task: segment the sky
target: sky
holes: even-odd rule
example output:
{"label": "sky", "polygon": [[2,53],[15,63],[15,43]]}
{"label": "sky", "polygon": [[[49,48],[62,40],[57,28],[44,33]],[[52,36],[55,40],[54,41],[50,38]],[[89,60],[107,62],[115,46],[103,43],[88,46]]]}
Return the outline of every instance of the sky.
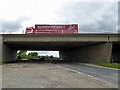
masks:
{"label": "sky", "polygon": [[26,27],[34,26],[36,24],[69,24],[74,23],[79,25],[79,33],[110,33],[108,32],[114,33],[116,32],[117,34],[118,27],[117,22],[118,24],[118,0],[0,0],[0,32],[3,33],[7,32],[10,33],[23,33],[23,29],[24,31]]}
{"label": "sky", "polygon": [[[48,55],[49,56],[53,55],[53,57],[59,57],[59,51],[36,51],[38,52],[38,56],[44,56]],[[35,51],[27,51],[27,54],[31,52],[37,52]]]}
{"label": "sky", "polygon": [[0,0],[0,33],[23,33],[25,32],[25,28],[28,27],[34,26],[36,24],[78,24],[79,26],[79,33],[117,33],[118,31],[118,1],[120,0]]}

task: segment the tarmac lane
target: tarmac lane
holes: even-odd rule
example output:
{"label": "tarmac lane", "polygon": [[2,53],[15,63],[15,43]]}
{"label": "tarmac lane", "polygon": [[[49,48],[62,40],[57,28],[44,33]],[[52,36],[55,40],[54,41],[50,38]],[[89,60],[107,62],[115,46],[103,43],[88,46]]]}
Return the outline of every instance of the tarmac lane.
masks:
{"label": "tarmac lane", "polygon": [[118,77],[119,73],[118,72],[119,70],[118,69],[114,69],[108,68],[103,67],[91,64],[83,63],[62,63],[58,65],[61,65],[68,68],[72,69],[85,74],[89,76],[90,76],[100,79],[104,81],[106,81],[110,83],[111,83],[117,87],[118,87]]}

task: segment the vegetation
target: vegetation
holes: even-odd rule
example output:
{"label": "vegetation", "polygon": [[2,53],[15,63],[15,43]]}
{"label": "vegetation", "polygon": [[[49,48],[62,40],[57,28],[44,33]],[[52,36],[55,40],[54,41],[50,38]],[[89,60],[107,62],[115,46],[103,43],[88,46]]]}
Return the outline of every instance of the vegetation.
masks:
{"label": "vegetation", "polygon": [[51,56],[46,55],[45,58],[45,60],[54,60],[54,58],[51,54]]}
{"label": "vegetation", "polygon": [[4,64],[5,62],[2,60],[0,60],[0,65]]}
{"label": "vegetation", "polygon": [[3,64],[1,59],[0,61],[0,65],[2,65]]}
{"label": "vegetation", "polygon": [[101,64],[96,64],[100,66],[113,68],[120,69],[120,64],[116,63],[99,63]]}
{"label": "vegetation", "polygon": [[20,59],[20,60],[25,58],[26,56],[27,50],[20,50],[17,54],[17,58]]}
{"label": "vegetation", "polygon": [[51,56],[45,55],[47,56],[38,56],[38,53],[36,52],[32,52],[28,53],[28,54],[27,56],[27,51],[25,50],[20,50],[17,54],[17,59],[20,60],[24,59],[28,60],[32,60],[36,59],[45,60],[49,62],[52,62],[57,59],[57,57],[53,57],[51,54]]}
{"label": "vegetation", "polygon": [[56,60],[56,57],[51,56],[53,55],[50,56],[46,55],[45,58],[45,60],[49,62],[54,62],[52,61]]}
{"label": "vegetation", "polygon": [[38,55],[38,53],[36,52],[32,52],[28,54],[28,56],[37,57]]}
{"label": "vegetation", "polygon": [[32,52],[30,53],[25,57],[29,60],[33,60],[31,59],[36,58],[38,57],[38,53],[36,52]]}
{"label": "vegetation", "polygon": [[20,50],[17,54],[17,59],[20,60],[24,59],[31,60],[36,57],[38,57],[38,53],[36,52],[32,52],[28,53],[28,56],[27,54],[27,50]]}

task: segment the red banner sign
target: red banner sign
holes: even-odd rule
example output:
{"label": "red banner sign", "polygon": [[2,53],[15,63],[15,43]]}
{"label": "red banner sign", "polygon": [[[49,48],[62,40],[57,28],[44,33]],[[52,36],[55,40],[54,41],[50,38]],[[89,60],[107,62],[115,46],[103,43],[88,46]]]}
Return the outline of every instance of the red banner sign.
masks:
{"label": "red banner sign", "polygon": [[46,25],[36,24],[35,27],[35,29],[40,30],[62,30],[73,31],[75,31],[73,30],[78,31],[78,25],[76,24],[62,25]]}

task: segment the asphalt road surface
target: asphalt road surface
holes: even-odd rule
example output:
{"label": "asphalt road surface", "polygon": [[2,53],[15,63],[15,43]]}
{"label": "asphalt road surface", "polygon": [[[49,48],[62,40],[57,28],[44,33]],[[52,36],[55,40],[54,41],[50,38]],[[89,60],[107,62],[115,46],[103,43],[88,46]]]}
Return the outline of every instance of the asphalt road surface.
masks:
{"label": "asphalt road surface", "polygon": [[79,72],[81,72],[88,75],[89,77],[89,75],[102,80],[105,81],[109,82],[116,86],[117,88],[118,86],[118,70],[114,69],[107,68],[101,67],[95,65],[82,63],[61,63],[63,64],[58,64],[64,66],[73,70],[75,70]]}

